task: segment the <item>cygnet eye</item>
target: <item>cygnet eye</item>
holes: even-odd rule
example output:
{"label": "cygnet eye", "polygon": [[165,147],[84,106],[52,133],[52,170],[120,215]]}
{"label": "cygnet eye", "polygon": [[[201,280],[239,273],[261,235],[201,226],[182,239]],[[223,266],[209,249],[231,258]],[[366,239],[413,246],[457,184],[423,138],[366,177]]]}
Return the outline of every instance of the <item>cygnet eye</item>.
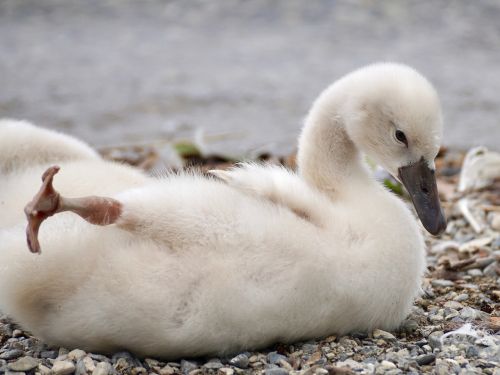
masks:
{"label": "cygnet eye", "polygon": [[406,137],[403,131],[399,130],[396,130],[395,135],[396,139],[400,142],[403,143],[407,146],[408,146],[408,142]]}

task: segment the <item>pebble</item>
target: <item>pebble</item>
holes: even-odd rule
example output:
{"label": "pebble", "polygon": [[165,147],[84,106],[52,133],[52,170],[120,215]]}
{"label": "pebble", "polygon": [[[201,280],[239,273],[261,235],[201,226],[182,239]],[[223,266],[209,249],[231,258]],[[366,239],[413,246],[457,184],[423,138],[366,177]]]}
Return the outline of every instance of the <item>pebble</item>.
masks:
{"label": "pebble", "polygon": [[95,369],[96,367],[93,360],[89,357],[87,356],[83,358],[82,358],[77,361],[76,366],[75,375],[83,375],[88,373],[92,373]]}
{"label": "pebble", "polygon": [[127,358],[121,357],[116,359],[116,362],[114,362],[114,366],[116,370],[121,371],[127,371],[134,366],[126,359]]}
{"label": "pebble", "polygon": [[382,366],[379,366],[385,369],[383,370],[395,369],[396,367],[396,365],[392,362],[385,360],[383,360],[380,365]]}
{"label": "pebble", "polygon": [[469,294],[463,293],[458,295],[452,300],[459,302],[467,301],[470,297],[469,298]]}
{"label": "pebble", "polygon": [[195,363],[190,361],[184,360],[182,360],[180,365],[181,369],[181,372],[185,374],[190,372],[198,368],[198,365]]}
{"label": "pebble", "polygon": [[495,240],[492,245],[493,248],[500,248],[500,236],[497,236]]}
{"label": "pebble", "polygon": [[43,351],[40,353],[40,357],[46,359],[54,359],[58,357],[58,352],[56,351],[50,350],[52,351]]}
{"label": "pebble", "polygon": [[211,360],[202,366],[206,368],[209,369],[217,370],[225,366],[221,363],[219,359],[213,359],[215,360]]}
{"label": "pebble", "polygon": [[306,353],[312,353],[318,350],[318,346],[317,344],[313,344],[307,343],[302,346],[302,350]]}
{"label": "pebble", "polygon": [[25,356],[25,357],[20,358],[14,362],[12,362],[8,364],[8,368],[13,371],[24,372],[31,370],[35,368],[39,365],[39,360],[29,356]]}
{"label": "pebble", "polygon": [[234,366],[244,369],[245,369],[248,367],[249,363],[249,357],[244,353],[242,353],[230,359],[229,363]]}
{"label": "pebble", "polygon": [[276,367],[276,368],[265,369],[264,375],[288,375],[289,373],[290,372],[282,368]]}
{"label": "pebble", "polygon": [[441,241],[443,242],[438,242],[431,247],[431,253],[434,254],[439,254],[444,253],[451,250],[458,250],[460,246],[459,242],[453,241]]}
{"label": "pebble", "polygon": [[110,363],[106,362],[101,362],[99,363],[98,363],[92,373],[92,375],[107,375],[112,373],[112,367]]}
{"label": "pebble", "polygon": [[419,323],[414,320],[410,319],[407,319],[402,323],[401,328],[402,330],[407,333],[410,334],[414,332],[418,329],[419,325],[417,324]]}
{"label": "pebble", "polygon": [[395,341],[396,339],[396,337],[390,333],[379,329],[375,329],[372,334],[373,338],[378,339],[382,339],[388,341]]}
{"label": "pebble", "polygon": [[441,322],[444,320],[444,317],[440,315],[431,315],[429,318],[429,319],[432,323],[436,323]]}
{"label": "pebble", "polygon": [[492,242],[494,238],[489,236],[488,237],[478,238],[476,238],[467,242],[463,244],[459,247],[459,252],[473,252],[473,251],[488,245]]}
{"label": "pebble", "polygon": [[11,360],[19,357],[23,355],[24,353],[25,352],[19,349],[12,349],[0,354],[0,359],[9,360]]}
{"label": "pebble", "polygon": [[435,279],[431,281],[431,285],[434,287],[450,287],[454,286],[454,282],[453,282],[449,280],[439,279]]}
{"label": "pebble", "polygon": [[115,364],[122,360],[120,364],[125,365],[126,362],[127,363],[129,367],[140,367],[141,365],[140,361],[135,358],[131,353],[124,351],[120,352],[118,352],[113,355],[111,359],[112,363]]}
{"label": "pebble", "polygon": [[52,367],[52,373],[55,375],[67,375],[72,374],[75,370],[75,366],[72,361],[55,361]]}
{"label": "pebble", "polygon": [[12,337],[16,337],[15,338],[19,337],[24,336],[24,335],[23,331],[19,330],[20,329],[15,329],[14,331],[13,329]]}
{"label": "pebble", "polygon": [[432,332],[428,337],[428,341],[431,348],[440,348],[442,344],[441,342],[441,338],[444,333],[443,331],[434,331],[436,332]]}
{"label": "pebble", "polygon": [[288,359],[286,356],[279,354],[278,353],[274,351],[275,352],[271,352],[267,355],[267,359],[270,364],[278,364],[281,360],[288,361]]}
{"label": "pebble", "polygon": [[103,355],[91,353],[89,353],[90,358],[91,358],[96,361],[101,362],[110,362],[110,359],[107,357]]}
{"label": "pebble", "polygon": [[483,272],[485,276],[495,277],[498,275],[497,270],[499,267],[499,266],[498,262],[494,262],[485,267],[483,271]]}
{"label": "pebble", "polygon": [[76,361],[86,356],[86,352],[82,350],[78,349],[75,349],[68,353],[67,358],[73,361]]}
{"label": "pebble", "polygon": [[160,369],[159,371],[159,375],[171,375],[175,373],[176,371],[175,369],[167,364],[167,365]]}
{"label": "pebble", "polygon": [[495,213],[492,220],[491,221],[491,226],[493,230],[500,231],[500,215],[499,213]]}
{"label": "pebble", "polygon": [[460,317],[465,320],[471,320],[482,319],[489,315],[481,311],[468,306],[463,308],[460,312]]}
{"label": "pebble", "polygon": [[467,271],[467,274],[473,277],[479,277],[483,275],[483,272],[479,269],[472,269]]}
{"label": "pebble", "polygon": [[39,371],[40,375],[51,375],[51,369],[41,364],[40,364],[38,368],[38,373]]}
{"label": "pebble", "polygon": [[421,366],[428,365],[434,362],[436,358],[434,354],[423,354],[425,355],[421,355],[415,358],[416,363]]}
{"label": "pebble", "polygon": [[456,310],[459,310],[463,308],[463,304],[455,300],[451,301],[449,301],[445,302],[444,307]]}

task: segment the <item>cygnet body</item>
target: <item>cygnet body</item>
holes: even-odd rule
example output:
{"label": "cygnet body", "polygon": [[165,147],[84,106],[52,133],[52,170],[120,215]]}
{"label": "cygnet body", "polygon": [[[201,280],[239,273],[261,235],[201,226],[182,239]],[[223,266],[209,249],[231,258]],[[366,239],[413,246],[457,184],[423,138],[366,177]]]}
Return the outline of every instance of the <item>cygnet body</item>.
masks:
{"label": "cygnet body", "polygon": [[[430,83],[413,69],[399,64],[375,64],[348,74],[325,90],[312,106],[299,140],[298,174],[279,167],[246,165],[227,172],[214,171],[219,179],[193,174],[173,174],[160,178],[147,177],[133,168],[102,160],[88,146],[72,138],[15,121],[0,121],[0,201],[3,207],[0,222],[0,309],[49,344],[106,352],[126,349],[139,355],[172,358],[227,353],[260,348],[278,342],[288,342],[378,328],[395,330],[408,313],[413,300],[418,293],[425,266],[424,243],[418,223],[405,203],[374,181],[360,154],[365,152],[406,184],[426,229],[439,234],[444,223],[432,182],[433,161],[440,145],[442,122],[438,98]],[[59,213],[42,224],[39,236],[43,254],[35,256],[27,250],[23,209],[39,188],[41,174],[54,163],[61,167],[53,185],[63,196],[74,197],[89,195],[108,196],[121,203],[123,212],[111,226],[93,226],[71,212]],[[424,175],[417,190],[409,183]]]}

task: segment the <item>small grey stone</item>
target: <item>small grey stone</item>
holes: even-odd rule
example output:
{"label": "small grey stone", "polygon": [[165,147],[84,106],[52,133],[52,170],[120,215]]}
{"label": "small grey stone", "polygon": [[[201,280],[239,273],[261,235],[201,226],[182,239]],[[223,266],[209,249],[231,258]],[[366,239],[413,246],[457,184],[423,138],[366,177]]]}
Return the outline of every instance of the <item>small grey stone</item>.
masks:
{"label": "small grey stone", "polygon": [[13,371],[23,372],[31,370],[35,368],[39,365],[39,360],[29,356],[25,356],[27,357],[22,357],[20,358],[16,361],[8,364],[8,368]]}
{"label": "small grey stone", "polygon": [[22,332],[24,331],[18,330],[20,329],[15,329],[14,331],[13,329],[12,337],[18,338],[16,337],[27,336]]}
{"label": "small grey stone", "polygon": [[[478,290],[479,288],[480,287],[476,284],[471,283],[467,283],[465,284],[461,284],[461,287],[467,289]],[[467,276],[464,277],[464,278],[465,279]]]}
{"label": "small grey stone", "polygon": [[[337,361],[335,365],[336,367],[343,368],[347,367],[353,370],[361,370],[365,368],[365,367],[363,364],[349,358],[344,361]],[[378,362],[376,361],[376,359],[374,363]]]}
{"label": "small grey stone", "polygon": [[421,366],[428,365],[434,362],[436,358],[434,354],[423,354],[425,355],[421,355],[415,358],[416,363]]}
{"label": "small grey stone", "polygon": [[433,323],[438,323],[443,321],[444,319],[444,317],[440,315],[434,315],[434,314],[429,316],[429,321]]}
{"label": "small grey stone", "polygon": [[483,319],[489,316],[485,313],[481,311],[468,306],[462,309],[460,313],[460,317],[465,320],[468,320]]}
{"label": "small grey stone", "polygon": [[286,356],[279,354],[275,351],[274,352],[270,352],[267,356],[267,359],[270,364],[278,364],[280,361],[281,360],[288,362],[288,358]]}
{"label": "small grey stone", "polygon": [[483,272],[479,269],[471,269],[467,271],[467,274],[473,277],[479,277],[483,275]]}
{"label": "small grey stone", "polygon": [[145,357],[144,362],[149,368],[156,367],[161,367],[161,362],[155,359],[150,358],[146,358]]}
{"label": "small grey stone", "polygon": [[396,341],[396,337],[390,333],[383,330],[377,329],[373,331],[373,338],[378,339],[382,339],[388,341]]}
{"label": "small grey stone", "polygon": [[93,369],[92,375],[107,375],[112,373],[112,367],[110,363],[106,362],[100,362],[100,364],[99,362],[94,370]]}
{"label": "small grey stone", "polygon": [[301,349],[306,353],[308,353],[310,354],[318,350],[318,345],[316,344],[307,343],[303,345]]}
{"label": "small grey stone", "polygon": [[354,339],[355,338],[362,340],[367,338],[368,336],[369,335],[365,332],[355,332],[351,333],[351,335]]}
{"label": "small grey stone", "polygon": [[279,368],[274,368],[266,369],[264,373],[266,375],[288,375],[289,373],[290,372],[285,369],[281,368],[277,367]]}
{"label": "small grey stone", "polygon": [[497,262],[494,262],[490,264],[485,268],[484,268],[483,272],[485,276],[495,277],[499,274],[497,274],[497,269],[499,266]]}
{"label": "small grey stone", "polygon": [[493,248],[500,248],[500,236],[498,236],[495,240],[492,245]]}
{"label": "small grey stone", "polygon": [[[94,362],[89,356],[85,356],[77,361],[76,366],[75,375],[80,375],[91,374],[96,368]],[[110,364],[107,362],[103,362],[101,363]]]}
{"label": "small grey stone", "polygon": [[75,375],[87,375],[87,369],[83,360],[81,359],[77,361],[75,368]]}
{"label": "small grey stone", "polygon": [[54,360],[57,361],[64,361],[68,359],[68,355],[66,354],[62,354],[64,355],[60,355]]}
{"label": "small grey stone", "polygon": [[467,348],[466,352],[466,356],[469,357],[478,357],[479,355],[479,351],[477,347],[473,345],[471,345]]}
{"label": "small grey stone", "polygon": [[[451,301],[447,301],[444,305],[445,308],[449,308],[457,310],[459,310],[463,308],[463,305],[459,302],[455,300]],[[468,297],[467,295],[467,297],[466,300]]]}
{"label": "small grey stone", "polygon": [[401,326],[401,329],[406,333],[412,333],[418,329],[418,324],[415,320],[409,319],[405,319],[407,320],[404,320]]}
{"label": "small grey stone", "polygon": [[377,365],[377,369],[376,373],[379,374],[387,374],[387,371],[397,368],[395,364],[391,362],[386,360],[382,360],[382,361],[378,367]]}
{"label": "small grey stone", "polygon": [[444,333],[443,331],[434,331],[436,332],[432,332],[428,337],[429,344],[431,348],[441,348],[442,344],[441,342],[441,338]]}
{"label": "small grey stone", "polygon": [[11,349],[13,350],[9,350],[1,354],[0,355],[0,359],[9,360],[11,360],[19,357],[23,355],[24,353],[22,350],[18,349]]}
{"label": "small grey stone", "polygon": [[68,353],[68,359],[75,361],[76,361],[86,356],[86,352],[80,349],[75,349]]}
{"label": "small grey stone", "polygon": [[435,287],[450,287],[454,286],[454,282],[453,282],[449,280],[439,279],[435,279],[431,281],[432,286]]}
{"label": "small grey stone", "polygon": [[89,353],[90,358],[98,362],[110,362],[110,358],[107,357],[103,355],[97,354]]}
{"label": "small grey stone", "polygon": [[468,294],[467,293],[463,293],[461,294],[460,294],[454,298],[454,301],[461,302],[466,301],[470,298]]}
{"label": "small grey stone", "polygon": [[181,365],[180,363],[182,373],[186,374],[198,368],[198,366],[196,363],[189,361],[185,360],[181,360]]}
{"label": "small grey stone", "polygon": [[55,375],[67,375],[72,374],[75,370],[75,366],[72,361],[67,360],[65,361],[55,361],[52,367],[52,373]]}
{"label": "small grey stone", "polygon": [[56,351],[51,350],[49,351],[43,351],[40,353],[40,357],[43,359],[54,359],[58,357],[58,352]]}
{"label": "small grey stone", "polygon": [[234,366],[244,369],[248,367],[249,363],[249,358],[246,354],[242,353],[243,354],[238,354],[238,355],[230,359],[229,363]]}
{"label": "small grey stone", "polygon": [[141,366],[141,364],[131,353],[125,351],[119,352],[118,352],[112,355],[111,360],[113,364],[117,363],[120,358],[122,358],[126,360],[127,362],[135,364],[133,365],[136,366]]}
{"label": "small grey stone", "polygon": [[445,320],[450,320],[454,318],[459,316],[459,312],[457,310],[449,308],[446,308],[445,311]]}
{"label": "small grey stone", "polygon": [[11,324],[0,324],[0,335],[11,337],[13,334],[14,329]]}
{"label": "small grey stone", "polygon": [[204,368],[210,369],[217,370],[225,366],[217,359],[212,359],[203,365]]}

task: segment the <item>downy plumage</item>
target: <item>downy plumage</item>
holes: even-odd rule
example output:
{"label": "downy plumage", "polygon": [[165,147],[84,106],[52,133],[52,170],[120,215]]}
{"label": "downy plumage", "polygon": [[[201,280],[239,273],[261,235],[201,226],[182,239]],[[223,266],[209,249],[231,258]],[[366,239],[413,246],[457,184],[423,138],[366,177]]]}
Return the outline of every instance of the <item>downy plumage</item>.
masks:
{"label": "downy plumage", "polygon": [[[397,64],[375,64],[348,74],[327,88],[312,105],[299,140],[298,173],[277,167],[247,164],[229,171],[213,171],[219,178],[208,178],[194,174],[169,175],[163,178],[151,178],[132,168],[103,160],[81,141],[11,119],[0,122],[0,309],[49,344],[106,352],[126,349],[139,355],[171,358],[225,353],[264,347],[276,342],[287,342],[377,328],[394,330],[406,316],[419,289],[425,266],[424,243],[420,228],[406,204],[375,181],[364,164],[362,153],[366,153],[406,184],[425,227],[437,235],[445,226],[438,202],[433,170],[443,128],[439,100],[431,84],[412,68]],[[120,203],[123,211],[113,225],[93,226],[72,212],[59,213],[45,221],[40,230],[41,256],[28,252],[25,235],[26,219],[22,209],[39,190],[41,174],[50,166],[57,164],[61,169],[54,179],[54,188],[66,197],[107,196]]]}

